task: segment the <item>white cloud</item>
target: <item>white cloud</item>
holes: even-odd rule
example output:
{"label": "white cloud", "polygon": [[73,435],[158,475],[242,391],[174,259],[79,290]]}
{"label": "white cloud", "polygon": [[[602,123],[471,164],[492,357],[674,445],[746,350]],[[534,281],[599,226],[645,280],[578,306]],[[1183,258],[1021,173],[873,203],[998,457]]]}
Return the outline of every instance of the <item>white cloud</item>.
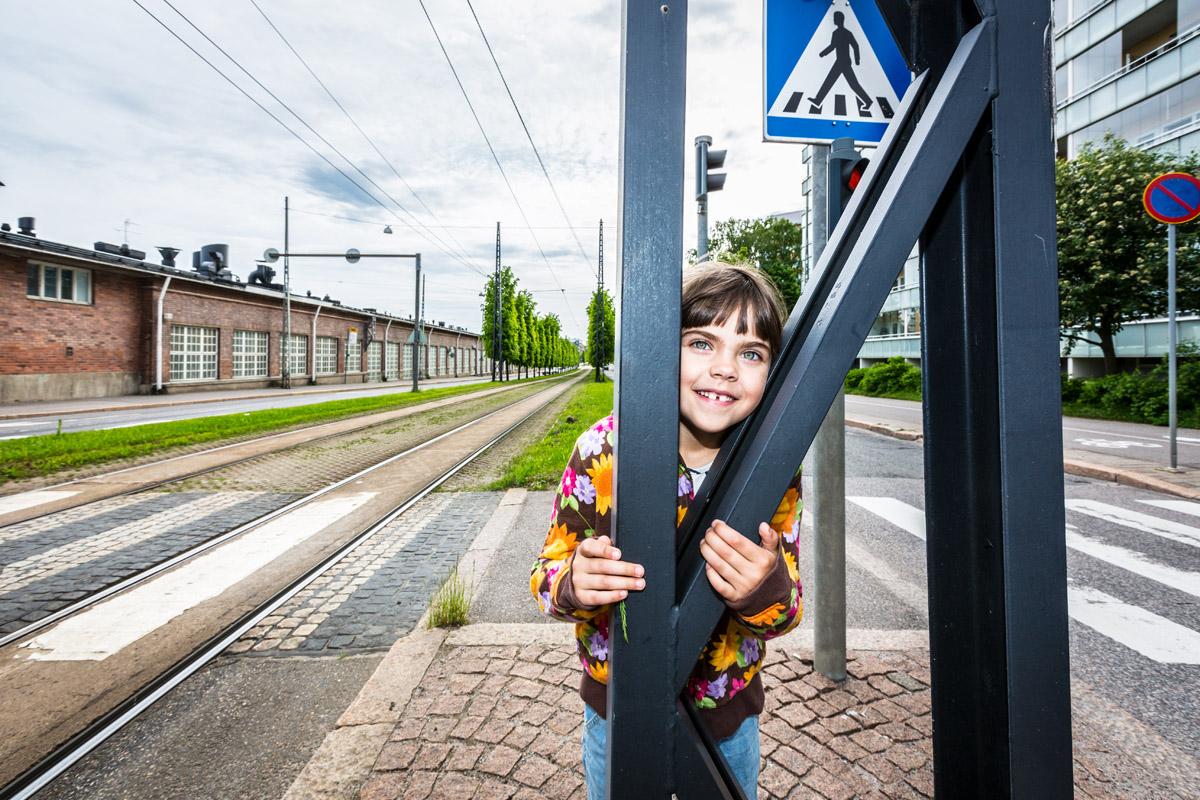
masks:
{"label": "white cloud", "polygon": [[[503,222],[506,259],[545,311],[558,313],[570,335],[581,335],[588,291],[594,282],[597,219],[606,219],[607,281],[615,277],[621,4],[613,0],[585,5],[535,0],[519,3],[477,0],[474,4],[588,255],[585,263],[551,195],[464,2],[427,0],[427,4],[553,269],[548,269],[512,202],[417,3],[258,0],[261,5],[435,213],[434,221],[287,50],[248,0],[171,1],[410,211],[436,232],[480,270],[492,268],[496,219]],[[354,246],[365,252],[422,250],[428,279],[428,316],[478,329],[481,277],[405,226],[406,213],[381,209],[256,108],[130,1],[82,13],[74,3],[29,3],[8,17],[0,61],[6,81],[0,157],[0,220],[35,215],[41,236],[73,244],[120,240],[122,222],[131,218],[130,245],[143,250],[170,244],[189,252],[208,242],[229,242],[235,272],[246,276],[265,247],[282,247],[282,196],[292,198],[292,250],[338,252]],[[716,2],[693,6],[690,35],[687,140],[706,132],[729,151],[727,188],[710,199],[711,218],[761,215],[800,207],[802,170],[798,146],[761,143],[761,4]],[[366,259],[353,267],[341,261],[295,261],[294,288],[407,315],[412,309],[412,268],[408,263]],[[320,143],[159,0],[141,1],[305,138]],[[695,229],[689,146],[684,227],[685,245],[692,246]],[[330,160],[365,184],[362,178],[330,152]],[[355,218],[359,223],[304,212]]]}

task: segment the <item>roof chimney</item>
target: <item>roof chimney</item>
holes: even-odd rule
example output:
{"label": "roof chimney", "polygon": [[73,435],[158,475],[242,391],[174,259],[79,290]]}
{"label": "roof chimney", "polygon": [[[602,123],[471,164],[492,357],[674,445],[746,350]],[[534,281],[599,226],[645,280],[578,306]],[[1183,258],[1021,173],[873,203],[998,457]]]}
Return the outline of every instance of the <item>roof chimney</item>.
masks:
{"label": "roof chimney", "polygon": [[175,256],[179,254],[180,250],[177,248],[166,246],[159,246],[155,249],[159,251],[162,257],[162,266],[171,267],[175,267]]}
{"label": "roof chimney", "polygon": [[28,236],[36,236],[35,229],[35,217],[20,217],[18,220],[18,227],[21,234]]}

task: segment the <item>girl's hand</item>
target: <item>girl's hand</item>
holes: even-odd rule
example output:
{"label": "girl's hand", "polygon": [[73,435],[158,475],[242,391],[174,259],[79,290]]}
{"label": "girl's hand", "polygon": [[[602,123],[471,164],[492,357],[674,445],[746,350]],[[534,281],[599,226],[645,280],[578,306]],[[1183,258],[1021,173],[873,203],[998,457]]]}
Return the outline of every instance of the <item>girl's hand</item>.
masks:
{"label": "girl's hand", "polygon": [[641,591],[645,586],[643,566],[620,560],[620,551],[612,545],[608,535],[584,539],[575,550],[569,575],[576,598],[585,606],[593,608],[618,602],[624,599],[630,591]]}
{"label": "girl's hand", "polygon": [[700,546],[701,552],[707,563],[706,574],[715,591],[730,604],[740,602],[759,586],[775,566],[778,559],[779,535],[765,522],[759,525],[761,543],[755,544],[722,521],[715,520],[702,539]]}

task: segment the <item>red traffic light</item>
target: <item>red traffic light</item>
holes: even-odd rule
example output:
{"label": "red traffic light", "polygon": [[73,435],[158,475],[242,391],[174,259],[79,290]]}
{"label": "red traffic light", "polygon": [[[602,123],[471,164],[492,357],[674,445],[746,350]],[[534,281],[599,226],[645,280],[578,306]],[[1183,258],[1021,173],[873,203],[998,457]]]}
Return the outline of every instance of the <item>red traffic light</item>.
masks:
{"label": "red traffic light", "polygon": [[847,183],[848,187],[851,191],[855,190],[861,181],[863,176],[870,161],[864,158],[856,162],[852,167],[847,177]]}

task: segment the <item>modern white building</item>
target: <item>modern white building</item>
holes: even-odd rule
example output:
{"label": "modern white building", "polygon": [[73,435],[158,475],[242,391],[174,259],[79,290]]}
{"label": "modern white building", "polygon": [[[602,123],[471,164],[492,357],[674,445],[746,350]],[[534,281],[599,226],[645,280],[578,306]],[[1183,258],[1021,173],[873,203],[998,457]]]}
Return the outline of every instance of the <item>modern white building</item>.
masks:
{"label": "modern white building", "polygon": [[[1200,150],[1200,0],[1055,0],[1053,47],[1056,89],[1055,130],[1058,156],[1072,158],[1086,143],[1099,141],[1108,131],[1140,147],[1177,154]],[[897,355],[919,364],[921,331],[918,263],[915,251],[905,264],[859,354],[859,367]],[[1116,337],[1117,354],[1125,366],[1158,359],[1167,352],[1167,322],[1161,318],[1129,324]],[[1103,360],[1098,347],[1079,342],[1064,355],[1063,368],[1073,376],[1086,377],[1103,373]],[[1179,317],[1179,341],[1200,343],[1200,317]],[[808,209],[798,213],[807,243],[811,241]],[[808,173],[804,197],[810,198]]]}

